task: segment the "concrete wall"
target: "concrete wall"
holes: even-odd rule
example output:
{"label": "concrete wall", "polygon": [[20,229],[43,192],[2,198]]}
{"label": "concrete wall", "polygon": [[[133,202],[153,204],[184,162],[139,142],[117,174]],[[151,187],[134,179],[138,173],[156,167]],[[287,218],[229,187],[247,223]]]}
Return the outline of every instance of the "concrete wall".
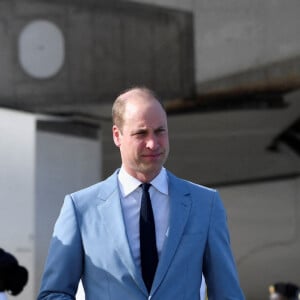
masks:
{"label": "concrete wall", "polygon": [[299,285],[300,267],[299,255],[300,251],[300,177],[284,180],[272,181],[218,188],[221,195],[228,214],[228,220],[231,232],[232,246],[234,250],[239,272],[241,283],[247,299],[252,300],[259,300],[268,299],[268,289],[269,285],[279,282],[292,282]]}
{"label": "concrete wall", "polygon": [[259,67],[259,66],[286,59],[287,58],[300,55],[300,38],[299,33],[300,21],[299,17],[300,11],[300,6],[299,1],[295,0],[287,1],[269,0],[265,1],[255,0],[242,1],[234,0],[216,1],[194,1],[196,14],[195,18],[196,56],[196,82],[200,82]]}
{"label": "concrete wall", "polygon": [[[253,1],[222,0],[211,1],[147,0],[103,2],[95,1],[34,1],[0,0],[0,104],[15,107],[26,106],[40,110],[51,103],[64,104],[80,104],[83,98],[86,103],[111,102],[116,93],[132,84],[146,84],[157,90],[162,95],[170,98],[192,95],[195,88],[200,94],[202,84],[206,82],[299,56],[300,46],[300,39],[298,35],[300,6],[298,0],[291,0],[287,3],[279,0]],[[65,44],[65,58],[62,66],[56,74],[42,80],[29,76],[20,64],[19,42],[21,33],[30,22],[43,19],[52,22],[61,30]],[[50,40],[44,45],[37,44],[36,58],[52,45]]]}
{"label": "concrete wall", "polygon": [[204,0],[191,1],[173,0],[137,0],[134,2],[152,4],[164,7],[174,8],[192,12],[194,17],[194,28],[196,84],[244,71],[299,55],[300,51],[300,38],[299,34],[300,20],[300,5],[298,0],[285,1],[275,0],[267,0],[263,1],[257,0],[216,0],[212,1]]}
{"label": "concrete wall", "polygon": [[[11,299],[34,300],[40,285],[40,279],[43,269],[54,224],[62,204],[65,194],[69,193],[99,181],[101,176],[101,156],[100,137],[97,129],[92,129],[94,133],[94,138],[82,136],[82,127],[87,127],[91,131],[89,126],[82,125],[80,131],[77,124],[71,124],[65,119],[56,119],[4,109],[0,109],[0,197],[1,201],[0,218],[0,247],[16,256],[20,264],[25,266],[29,272],[29,281],[22,293],[16,297],[8,297]],[[50,126],[40,126],[39,123],[48,123],[51,119]],[[72,128],[72,133],[65,128]]]}
{"label": "concrete wall", "polygon": [[[45,107],[53,105],[92,103],[110,103],[119,91],[133,85],[141,84],[150,86],[161,94],[168,97],[186,96],[191,94],[194,85],[193,20],[191,13],[163,8],[117,2],[90,1],[85,4],[81,1],[34,1],[0,0],[0,105],[41,111]],[[41,26],[41,22],[49,22],[55,29],[53,34]],[[62,62],[58,62],[53,54],[56,50],[62,57]],[[48,72],[57,62],[57,70]]]}

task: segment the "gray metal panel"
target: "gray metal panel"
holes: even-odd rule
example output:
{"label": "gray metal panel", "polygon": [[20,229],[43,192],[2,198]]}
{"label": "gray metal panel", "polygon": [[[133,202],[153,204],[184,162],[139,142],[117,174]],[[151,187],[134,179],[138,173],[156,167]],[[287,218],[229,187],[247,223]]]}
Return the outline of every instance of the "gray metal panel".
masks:
{"label": "gray metal panel", "polygon": [[3,15],[1,13],[3,10],[3,4],[0,3],[0,91],[2,97],[7,97],[11,96],[12,92],[12,83],[11,78],[12,80],[13,70],[10,62],[12,58],[11,52],[12,54],[12,46],[10,42],[10,30],[8,25],[7,18]]}

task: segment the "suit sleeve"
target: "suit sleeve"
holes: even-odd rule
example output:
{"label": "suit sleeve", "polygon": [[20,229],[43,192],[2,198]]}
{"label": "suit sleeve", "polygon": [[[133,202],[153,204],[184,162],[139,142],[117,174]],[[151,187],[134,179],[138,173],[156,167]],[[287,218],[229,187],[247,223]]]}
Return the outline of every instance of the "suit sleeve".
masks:
{"label": "suit sleeve", "polygon": [[83,255],[81,238],[75,207],[71,197],[70,196],[66,196],[59,216],[56,222],[51,242],[43,276],[40,290],[37,300],[74,300],[80,278],[82,273],[83,266]]}
{"label": "suit sleeve", "polygon": [[237,271],[230,243],[229,229],[228,228],[225,209],[217,192],[214,192],[214,197],[212,203],[209,229],[203,264],[203,270],[207,286],[208,296],[210,300],[218,300],[222,299],[233,300],[241,300],[245,299],[239,283]]}

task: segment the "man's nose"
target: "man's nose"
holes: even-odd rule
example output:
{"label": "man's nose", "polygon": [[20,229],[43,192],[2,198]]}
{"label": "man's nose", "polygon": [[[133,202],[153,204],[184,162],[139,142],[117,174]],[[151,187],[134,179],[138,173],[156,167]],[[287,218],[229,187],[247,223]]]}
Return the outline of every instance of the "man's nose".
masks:
{"label": "man's nose", "polygon": [[157,140],[155,136],[153,135],[152,135],[148,137],[146,143],[146,147],[149,149],[155,149],[157,146]]}

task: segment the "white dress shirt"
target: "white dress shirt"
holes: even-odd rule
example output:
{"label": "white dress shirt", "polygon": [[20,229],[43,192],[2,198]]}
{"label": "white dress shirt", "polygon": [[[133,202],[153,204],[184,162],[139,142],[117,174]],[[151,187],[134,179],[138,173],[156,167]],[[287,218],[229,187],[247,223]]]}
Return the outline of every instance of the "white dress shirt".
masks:
{"label": "white dress shirt", "polygon": [[[121,202],[128,240],[134,260],[139,268],[141,264],[140,259],[139,219],[142,193],[142,189],[140,186],[141,182],[127,173],[122,166],[118,175],[119,186],[121,197]],[[159,174],[150,182],[151,186],[149,190],[155,223],[156,239],[158,254],[160,256],[165,238],[167,233],[169,222],[169,202],[167,173],[164,167]]]}

